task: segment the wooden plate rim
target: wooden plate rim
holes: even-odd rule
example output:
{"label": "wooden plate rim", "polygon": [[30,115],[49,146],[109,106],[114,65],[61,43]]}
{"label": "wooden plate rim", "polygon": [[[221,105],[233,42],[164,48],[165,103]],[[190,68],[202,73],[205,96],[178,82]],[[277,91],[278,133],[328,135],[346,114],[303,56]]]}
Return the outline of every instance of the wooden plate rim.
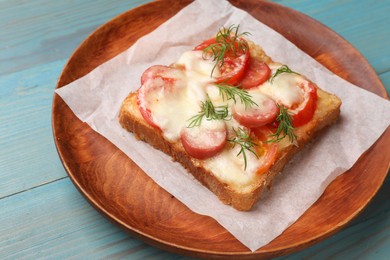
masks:
{"label": "wooden plate rim", "polygon": [[[68,166],[67,162],[63,158],[62,149],[57,141],[57,130],[54,124],[56,114],[52,113],[52,121],[53,135],[58,153],[62,163],[71,180],[80,192],[94,208],[116,224],[129,231],[138,238],[142,239],[155,246],[161,247],[161,245],[168,246],[168,250],[171,248],[174,252],[178,251],[185,254],[198,253],[204,256],[226,256],[257,257],[276,252],[288,250],[288,248],[274,248],[265,252],[260,249],[253,253],[248,250],[247,252],[225,252],[206,250],[201,250],[187,246],[179,245],[151,236],[141,230],[134,228],[126,223],[121,222],[118,218],[92,198],[78,181]],[[98,32],[102,30],[108,25],[118,20],[123,16],[130,15],[134,10],[146,8],[155,4],[157,2],[151,2],[130,10],[114,18],[108,22],[102,25],[89,35],[79,46],[73,53],[64,67],[64,70],[68,65],[72,59],[74,59],[81,47],[88,42],[89,38],[93,37]],[[342,228],[354,218],[366,207],[369,201],[341,224],[328,232],[320,234],[309,241],[300,241],[295,245],[291,245],[289,248],[298,247],[304,243],[306,243],[307,247],[333,234]],[[306,18],[319,24],[325,29],[330,31],[356,51],[366,63],[367,67],[372,73],[376,75],[376,73],[361,54],[349,43],[339,35],[327,27],[312,18],[287,7],[274,3],[270,3],[266,3],[293,12],[298,13]],[[376,85],[377,89],[381,92],[381,97],[388,98],[386,90],[378,76],[378,81]],[[59,102],[63,102],[58,95],[54,95],[53,102],[53,112],[55,105]],[[56,88],[62,87],[61,79],[65,71],[62,71],[57,84]],[[373,195],[370,199],[370,202],[380,188],[381,184],[373,193]],[[383,177],[382,184],[386,177],[386,173]],[[167,247],[162,247],[167,250]]]}

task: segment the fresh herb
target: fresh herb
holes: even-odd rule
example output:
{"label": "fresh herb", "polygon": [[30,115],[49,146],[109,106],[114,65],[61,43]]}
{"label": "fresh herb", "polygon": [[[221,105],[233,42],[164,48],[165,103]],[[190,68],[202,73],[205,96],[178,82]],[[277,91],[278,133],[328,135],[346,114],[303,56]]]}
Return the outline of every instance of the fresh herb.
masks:
{"label": "fresh herb", "polygon": [[248,151],[252,153],[258,158],[258,156],[254,148],[257,144],[253,141],[250,134],[242,128],[238,127],[237,129],[232,128],[236,136],[232,139],[228,139],[229,142],[233,143],[233,148],[236,144],[240,146],[240,150],[237,155],[237,156],[242,155],[244,160],[244,168],[246,171],[247,165],[247,156],[246,152]]}
{"label": "fresh herb", "polygon": [[279,124],[275,134],[271,135],[273,139],[266,141],[269,142],[279,142],[287,136],[288,136],[289,139],[291,143],[296,144],[296,142],[297,136],[295,135],[294,130],[295,129],[292,125],[292,116],[288,113],[288,109],[282,105],[278,105],[280,112],[276,119],[276,121],[280,123]]}
{"label": "fresh herb", "polygon": [[211,72],[211,77],[214,71],[217,66],[222,67],[224,63],[224,59],[227,53],[232,53],[236,56],[238,56],[242,53],[245,53],[249,48],[247,43],[242,37],[250,34],[248,32],[238,33],[240,27],[232,25],[228,28],[222,27],[216,35],[216,42],[211,44],[203,50],[203,56],[206,60],[212,58],[215,64]]}
{"label": "fresh herb", "polygon": [[241,103],[245,105],[245,109],[247,109],[254,106],[258,106],[252,99],[251,95],[244,89],[241,89],[237,87],[228,84],[222,83],[218,84],[215,85],[217,86],[219,90],[219,94],[222,96],[223,100],[233,100],[235,104],[237,102],[236,97],[238,97]]}
{"label": "fresh herb", "polygon": [[211,120],[223,120],[227,118],[229,116],[228,107],[227,105],[221,106],[214,106],[214,105],[208,97],[205,101],[206,102],[201,102],[201,110],[198,114],[194,116],[189,119],[190,123],[189,123],[188,127],[193,127],[198,126],[201,124],[203,117],[206,117],[206,119]]}
{"label": "fresh herb", "polygon": [[269,81],[272,83],[275,77],[283,73],[290,73],[300,75],[300,74],[296,72],[291,70],[287,65],[282,65],[282,66],[278,68],[274,74],[270,77]]}

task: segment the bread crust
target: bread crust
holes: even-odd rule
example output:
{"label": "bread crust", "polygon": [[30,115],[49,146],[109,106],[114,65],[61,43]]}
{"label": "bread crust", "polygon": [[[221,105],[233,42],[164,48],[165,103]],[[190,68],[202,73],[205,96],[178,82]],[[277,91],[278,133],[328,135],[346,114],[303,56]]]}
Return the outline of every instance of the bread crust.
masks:
{"label": "bread crust", "polygon": [[[238,210],[245,211],[250,210],[259,199],[261,195],[267,187],[271,187],[273,181],[276,175],[280,173],[289,160],[320,132],[325,127],[334,123],[339,116],[340,112],[341,100],[334,95],[326,92],[316,86],[318,98],[317,101],[317,108],[312,119],[306,124],[295,129],[295,133],[297,136],[297,145],[295,145],[283,140],[279,145],[278,152],[278,156],[275,162],[267,172],[256,177],[254,182],[249,187],[243,190],[228,184],[220,180],[211,172],[204,168],[202,160],[195,159],[188,155],[184,149],[180,141],[172,143],[165,139],[160,130],[148,124],[143,118],[139,110],[137,103],[137,92],[130,93],[123,103],[119,115],[119,121],[123,128],[133,133],[137,139],[142,140],[172,157],[176,161],[178,162],[201,183],[217,195],[222,202],[231,206]],[[260,47],[249,42],[252,56],[259,57],[268,64],[274,63],[263,51]]]}

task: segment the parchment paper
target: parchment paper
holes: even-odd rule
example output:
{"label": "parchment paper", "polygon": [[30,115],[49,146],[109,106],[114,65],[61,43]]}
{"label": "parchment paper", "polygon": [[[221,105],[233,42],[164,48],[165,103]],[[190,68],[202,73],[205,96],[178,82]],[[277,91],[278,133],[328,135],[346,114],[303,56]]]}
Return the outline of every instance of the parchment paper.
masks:
{"label": "parchment paper", "polygon": [[[195,212],[213,217],[247,247],[254,251],[274,239],[299,218],[319,197],[328,184],[336,177],[352,166],[361,154],[373,144],[389,125],[390,119],[390,102],[349,83],[330,72],[279,34],[255,19],[247,13],[221,0],[195,1],[150,34],[140,39],[129,49],[94,70],[84,77],[56,91],[79,118],[108,139],[124,152],[161,186]],[[130,92],[139,88],[141,73],[151,65],[162,64],[168,65],[177,60],[181,53],[191,49],[197,44],[213,35],[223,26],[227,27],[233,24],[240,25],[241,31],[247,31],[251,33],[250,39],[261,45],[274,60],[287,64],[293,70],[305,75],[325,90],[337,95],[343,100],[341,120],[334,125],[296,156],[294,160],[286,166],[282,176],[278,178],[273,187],[250,212],[240,212],[222,204],[210,191],[202,186],[177,163],[173,163],[169,157],[143,143],[134,139],[133,135],[122,129],[117,120],[118,113],[121,103]]]}

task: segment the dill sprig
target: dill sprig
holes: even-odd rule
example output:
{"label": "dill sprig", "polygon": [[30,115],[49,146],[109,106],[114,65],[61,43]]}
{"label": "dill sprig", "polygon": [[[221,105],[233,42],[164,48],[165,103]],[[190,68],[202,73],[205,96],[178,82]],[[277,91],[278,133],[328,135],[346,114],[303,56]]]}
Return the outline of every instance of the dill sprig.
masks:
{"label": "dill sprig", "polygon": [[291,70],[287,65],[282,65],[282,66],[278,68],[274,74],[270,77],[269,81],[272,83],[275,77],[283,73],[290,73],[300,75],[300,74],[296,72]]}
{"label": "dill sprig", "polygon": [[279,123],[278,127],[275,133],[276,134],[271,135],[272,139],[267,141],[268,142],[279,142],[287,136],[288,136],[290,142],[296,145],[296,141],[297,137],[293,130],[295,129],[292,125],[292,116],[288,113],[288,109],[282,105],[278,105],[280,111],[279,114],[276,119]]}
{"label": "dill sprig", "polygon": [[247,166],[247,156],[246,152],[250,152],[253,153],[258,159],[258,155],[254,149],[254,147],[258,145],[252,140],[250,133],[239,127],[237,129],[233,128],[232,129],[235,134],[235,138],[226,140],[230,142],[233,144],[234,149],[235,145],[239,145],[240,146],[240,150],[237,155],[237,156],[242,155],[244,160],[244,170],[246,170]]}
{"label": "dill sprig", "polygon": [[188,126],[189,128],[193,127],[198,126],[200,125],[204,117],[209,120],[222,120],[226,119],[229,115],[228,107],[227,105],[219,106],[214,106],[214,105],[211,100],[207,96],[206,100],[201,102],[201,109],[198,114],[194,116],[189,119],[190,122]]}
{"label": "dill sprig", "polygon": [[227,53],[232,53],[236,56],[238,56],[242,53],[245,53],[249,48],[247,43],[242,37],[250,34],[247,32],[239,33],[239,26],[232,25],[227,28],[223,27],[219,30],[216,36],[216,42],[209,45],[203,51],[203,56],[206,60],[212,58],[213,62],[215,63],[213,68],[211,72],[211,77],[214,71],[217,66],[222,67],[224,63],[224,59]]}
{"label": "dill sprig", "polygon": [[237,96],[241,103],[245,105],[245,110],[254,106],[259,106],[252,100],[252,96],[248,93],[248,91],[244,89],[241,89],[232,85],[224,83],[219,83],[221,84],[216,84],[216,86],[219,90],[219,94],[222,96],[223,100],[233,100],[235,104],[237,102],[236,98]]}

